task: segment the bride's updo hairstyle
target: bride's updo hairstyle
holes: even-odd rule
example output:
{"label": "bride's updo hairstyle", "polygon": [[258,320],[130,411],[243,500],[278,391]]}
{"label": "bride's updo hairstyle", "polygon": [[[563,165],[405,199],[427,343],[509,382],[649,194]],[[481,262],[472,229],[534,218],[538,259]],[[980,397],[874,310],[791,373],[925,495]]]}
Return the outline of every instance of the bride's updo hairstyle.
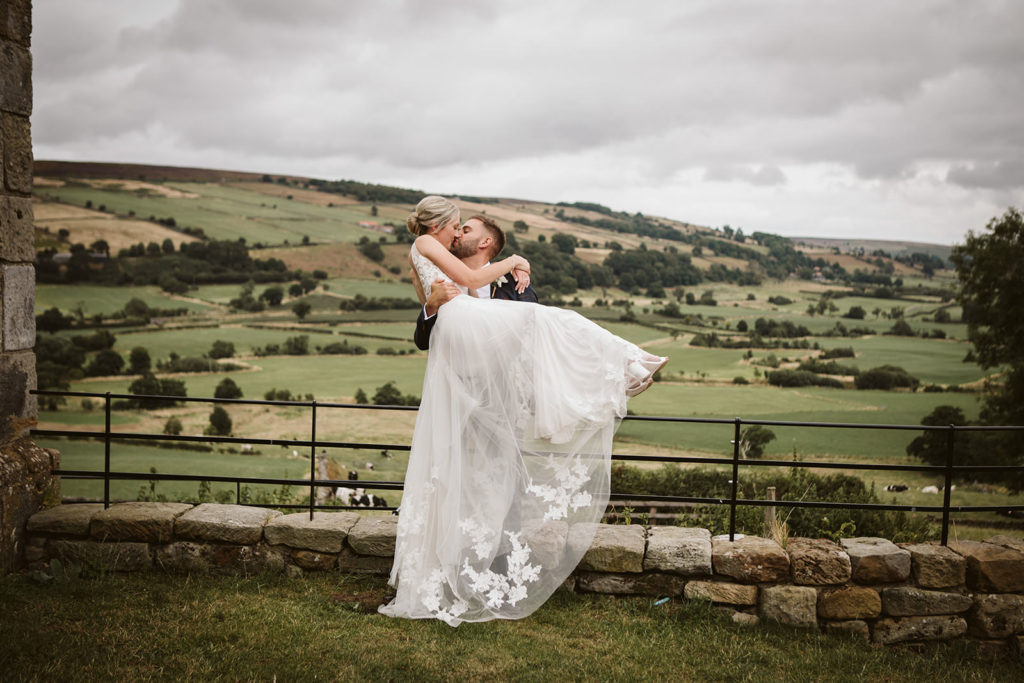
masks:
{"label": "bride's updo hairstyle", "polygon": [[435,226],[443,226],[459,215],[459,209],[452,201],[440,196],[433,195],[424,197],[417,205],[415,210],[407,219],[407,227],[410,233],[417,236],[429,234]]}

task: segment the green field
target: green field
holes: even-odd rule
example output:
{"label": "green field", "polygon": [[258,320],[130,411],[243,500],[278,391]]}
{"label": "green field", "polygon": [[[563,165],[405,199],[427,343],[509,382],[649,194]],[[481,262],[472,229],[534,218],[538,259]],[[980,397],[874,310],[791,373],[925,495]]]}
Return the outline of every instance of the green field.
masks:
{"label": "green field", "polygon": [[167,295],[155,286],[110,287],[97,285],[79,284],[72,286],[48,284],[38,284],[36,288],[35,309],[37,314],[54,307],[68,313],[81,309],[84,316],[89,317],[97,314],[110,315],[121,311],[130,299],[139,298],[151,307],[166,309],[184,308],[193,313],[206,313],[216,309],[209,306],[189,301],[183,301]]}
{"label": "green field", "polygon": [[54,198],[59,197],[61,202],[82,206],[89,200],[95,208],[103,204],[107,211],[144,219],[153,216],[160,218],[173,217],[178,227],[202,228],[209,238],[229,240],[244,238],[250,244],[277,245],[287,243],[298,244],[306,237],[315,242],[353,242],[371,232],[358,226],[359,221],[373,220],[369,205],[351,204],[329,207],[267,195],[256,191],[211,183],[163,182],[169,188],[200,195],[196,198],[171,198],[148,192],[108,188],[101,189],[79,184],[47,189],[39,193]]}

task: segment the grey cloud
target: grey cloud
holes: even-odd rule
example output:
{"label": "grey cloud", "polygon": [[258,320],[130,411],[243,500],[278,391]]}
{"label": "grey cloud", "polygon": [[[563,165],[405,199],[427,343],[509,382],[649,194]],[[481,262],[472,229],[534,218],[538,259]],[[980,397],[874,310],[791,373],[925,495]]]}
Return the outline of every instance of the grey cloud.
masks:
{"label": "grey cloud", "polygon": [[785,184],[786,176],[778,166],[762,166],[758,168],[732,165],[734,166],[717,166],[706,169],[704,175],[705,180],[714,181],[740,181],[759,186],[768,186]]}
{"label": "grey cloud", "polygon": [[1016,160],[985,163],[965,164],[958,164],[951,167],[946,176],[947,181],[968,188],[1005,189],[1024,188],[1024,162]]}

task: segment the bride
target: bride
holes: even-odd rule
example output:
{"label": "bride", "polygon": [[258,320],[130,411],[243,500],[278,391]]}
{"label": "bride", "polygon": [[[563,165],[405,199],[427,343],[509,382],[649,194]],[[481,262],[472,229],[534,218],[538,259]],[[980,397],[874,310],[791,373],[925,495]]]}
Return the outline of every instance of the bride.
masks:
{"label": "bride", "polygon": [[[398,523],[395,557],[390,579],[397,596],[378,610],[388,616],[441,619],[453,627],[464,621],[522,618],[532,613],[567,579],[589,547],[608,501],[612,437],[626,410],[626,398],[647,388],[666,358],[653,356],[570,310],[459,294],[440,308],[431,336],[421,404],[416,421]],[[514,255],[474,271],[448,252],[459,226],[459,208],[443,197],[429,196],[420,201],[406,223],[416,237],[410,257],[426,296],[437,277],[452,281],[464,292],[471,292],[504,275],[529,271],[526,260]]]}

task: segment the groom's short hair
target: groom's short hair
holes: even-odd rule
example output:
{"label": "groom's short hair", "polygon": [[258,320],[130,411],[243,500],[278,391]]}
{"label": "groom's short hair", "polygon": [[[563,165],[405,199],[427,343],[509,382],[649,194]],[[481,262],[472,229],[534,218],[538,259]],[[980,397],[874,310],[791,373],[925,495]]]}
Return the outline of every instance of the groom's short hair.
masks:
{"label": "groom's short hair", "polygon": [[502,230],[495,221],[486,215],[478,214],[471,216],[471,218],[481,222],[492,238],[493,242],[493,246],[491,252],[488,256],[489,259],[493,259],[504,249],[505,243],[505,237]]}

